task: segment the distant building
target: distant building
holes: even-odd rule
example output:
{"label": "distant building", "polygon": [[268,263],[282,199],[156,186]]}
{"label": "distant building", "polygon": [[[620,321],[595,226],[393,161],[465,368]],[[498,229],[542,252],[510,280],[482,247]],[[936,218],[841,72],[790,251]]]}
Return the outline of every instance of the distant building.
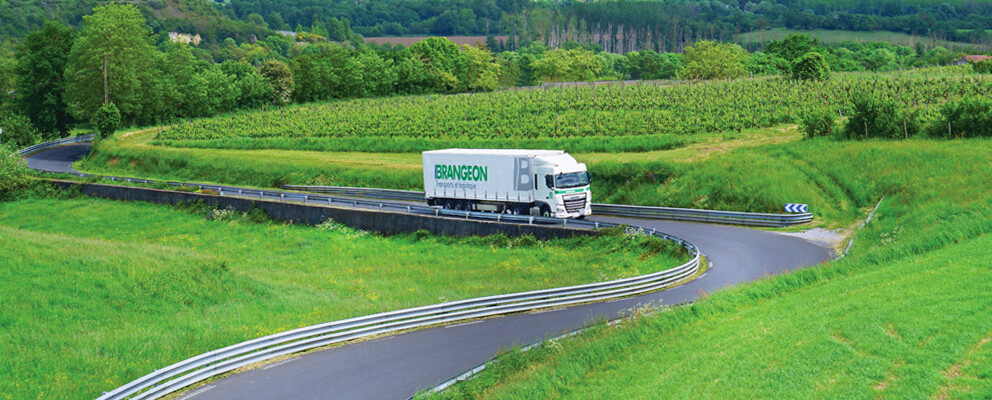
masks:
{"label": "distant building", "polygon": [[965,55],[954,64],[961,65],[970,63],[974,63],[990,59],[992,59],[992,57],[984,55]]}
{"label": "distant building", "polygon": [[194,35],[182,33],[174,32],[169,32],[169,37],[170,41],[174,42],[190,44],[197,46],[202,40],[199,34]]}

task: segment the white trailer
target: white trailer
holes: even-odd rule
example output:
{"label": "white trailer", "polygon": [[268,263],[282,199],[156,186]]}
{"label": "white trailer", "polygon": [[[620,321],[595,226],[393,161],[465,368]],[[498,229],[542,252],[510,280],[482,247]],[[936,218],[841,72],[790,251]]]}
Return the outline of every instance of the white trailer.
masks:
{"label": "white trailer", "polygon": [[589,186],[589,174],[585,166],[563,151],[547,150],[449,149],[423,152],[424,188],[428,204],[451,209],[537,215],[561,218],[581,218],[591,213],[591,192]]}

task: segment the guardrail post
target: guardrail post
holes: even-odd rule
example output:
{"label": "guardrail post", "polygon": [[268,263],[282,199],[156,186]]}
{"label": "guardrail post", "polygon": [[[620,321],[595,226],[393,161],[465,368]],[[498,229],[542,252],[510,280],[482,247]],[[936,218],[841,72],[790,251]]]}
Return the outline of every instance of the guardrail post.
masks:
{"label": "guardrail post", "polygon": [[567,226],[567,222],[568,218],[566,218],[562,220],[562,226],[565,227]]}
{"label": "guardrail post", "polygon": [[239,196],[242,196],[243,195],[243,191],[244,190],[240,189],[238,191]]}
{"label": "guardrail post", "polygon": [[407,208],[407,213],[411,213],[412,211],[411,206],[408,205]]}
{"label": "guardrail post", "polygon": [[285,202],[285,195],[284,193],[280,193],[280,197],[281,201]]}
{"label": "guardrail post", "polygon": [[599,223],[600,222],[596,222],[594,223],[595,229],[599,230],[598,229],[600,228]]}
{"label": "guardrail post", "polygon": [[303,204],[306,204],[309,196],[307,195],[305,195],[303,200]]}
{"label": "guardrail post", "polygon": [[530,215],[528,223],[529,225],[533,225],[534,219],[534,218],[535,217],[531,216]]}
{"label": "guardrail post", "polygon": [[435,216],[439,216],[439,209],[435,209]]}
{"label": "guardrail post", "polygon": [[220,188],[219,191],[219,196],[224,196],[224,193],[223,188]]}

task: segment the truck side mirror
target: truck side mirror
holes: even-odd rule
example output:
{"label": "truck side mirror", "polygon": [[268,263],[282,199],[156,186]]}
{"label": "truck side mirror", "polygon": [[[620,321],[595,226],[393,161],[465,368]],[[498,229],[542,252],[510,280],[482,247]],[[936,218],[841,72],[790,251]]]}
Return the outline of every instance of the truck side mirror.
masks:
{"label": "truck side mirror", "polygon": [[553,188],[554,186],[554,180],[552,175],[545,175],[545,179],[547,188]]}

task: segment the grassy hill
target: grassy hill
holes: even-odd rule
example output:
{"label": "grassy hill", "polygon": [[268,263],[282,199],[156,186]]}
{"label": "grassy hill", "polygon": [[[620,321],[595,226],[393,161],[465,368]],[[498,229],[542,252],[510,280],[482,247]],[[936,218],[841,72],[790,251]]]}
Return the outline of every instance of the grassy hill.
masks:
{"label": "grassy hill", "polygon": [[193,206],[185,211],[159,205],[79,198],[64,200],[42,198],[0,203],[0,303],[4,310],[0,318],[0,395],[2,399],[92,398],[161,367],[230,344],[304,326],[385,311],[480,296],[578,284],[644,274],[684,263],[685,251],[670,254],[668,244],[652,247],[657,239],[621,235],[541,241],[501,236],[459,239],[414,234],[384,237],[330,223],[315,228],[266,222],[263,216]]}
{"label": "grassy hill", "polygon": [[[992,283],[992,184],[987,178],[992,142],[986,140],[841,143],[825,140],[804,141],[728,152],[696,165],[705,170],[713,165],[749,165],[754,157],[769,160],[772,169],[805,164],[811,180],[833,183],[846,192],[886,196],[871,223],[860,232],[849,256],[837,261],[708,295],[690,306],[650,311],[616,327],[602,326],[575,338],[545,343],[541,350],[505,355],[478,378],[430,399],[518,399],[795,398],[933,398],[978,399],[992,396],[992,299],[987,292]],[[726,181],[746,185],[758,184],[774,186],[789,185],[774,174],[751,173],[744,169],[721,169]]]}

